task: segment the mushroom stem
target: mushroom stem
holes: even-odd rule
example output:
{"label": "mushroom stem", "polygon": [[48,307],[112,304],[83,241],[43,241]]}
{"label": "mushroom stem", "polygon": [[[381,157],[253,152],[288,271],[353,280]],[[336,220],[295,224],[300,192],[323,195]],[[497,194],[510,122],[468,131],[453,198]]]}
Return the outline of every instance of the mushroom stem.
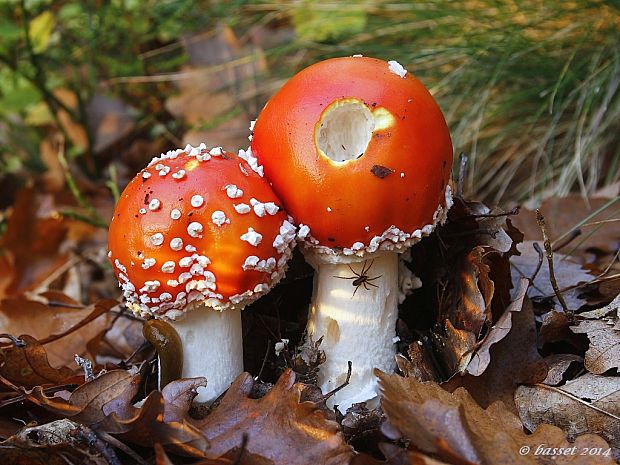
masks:
{"label": "mushroom stem", "polygon": [[182,342],[183,350],[183,364],[182,377],[187,378],[203,376],[207,378],[207,386],[198,389],[198,394],[194,401],[201,403],[210,403],[223,393],[243,370],[243,357],[241,311],[237,309],[228,309],[221,312],[202,305],[188,312],[181,319],[170,322],[178,334]]}
{"label": "mushroom stem", "polygon": [[329,407],[336,405],[343,414],[354,403],[369,401],[377,396],[377,381],[373,373],[374,367],[390,373],[395,369],[395,330],[398,313],[398,253],[386,252],[361,262],[332,264],[311,259],[316,272],[315,277],[313,298],[310,309],[307,331],[308,337],[315,341],[323,337],[321,348],[326,354],[326,362],[320,366],[319,384],[323,392],[328,392],[342,384],[347,377],[348,361],[352,361],[352,373],[349,385],[337,392],[328,402]]}

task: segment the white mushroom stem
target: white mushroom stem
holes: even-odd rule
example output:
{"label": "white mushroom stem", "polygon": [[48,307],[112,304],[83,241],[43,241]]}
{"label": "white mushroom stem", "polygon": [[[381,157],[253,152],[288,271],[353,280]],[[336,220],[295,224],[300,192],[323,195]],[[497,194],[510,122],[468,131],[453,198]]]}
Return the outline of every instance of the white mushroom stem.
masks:
{"label": "white mushroom stem", "polygon": [[[307,329],[308,337],[315,341],[323,337],[321,348],[326,353],[326,362],[320,366],[319,385],[325,394],[343,384],[347,375],[348,361],[352,361],[352,372],[349,384],[328,400],[328,406],[338,405],[338,409],[343,413],[354,403],[369,401],[377,396],[377,381],[373,373],[374,367],[390,373],[395,369],[395,330],[398,313],[398,254],[394,252],[385,252],[365,261],[347,264],[327,263],[311,258],[315,271],[314,290]],[[373,280],[362,284],[363,276]],[[360,279],[362,268],[366,270]]]}
{"label": "white mushroom stem", "polygon": [[220,311],[201,305],[187,312],[185,316],[176,321],[169,321],[181,338],[183,350],[183,367],[182,378],[201,377],[207,377],[207,388],[198,388],[198,395],[193,401],[203,403],[211,403],[227,389],[233,381],[243,370],[243,357],[241,311],[237,309],[228,309]]}

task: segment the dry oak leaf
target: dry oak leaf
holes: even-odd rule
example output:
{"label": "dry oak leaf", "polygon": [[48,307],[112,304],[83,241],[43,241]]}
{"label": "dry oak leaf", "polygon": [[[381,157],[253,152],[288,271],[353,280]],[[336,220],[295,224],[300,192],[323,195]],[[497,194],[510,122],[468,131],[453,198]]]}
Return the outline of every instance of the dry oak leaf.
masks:
{"label": "dry oak leaf", "polygon": [[187,414],[192,400],[195,396],[197,387],[205,385],[206,380],[202,378],[176,380],[168,385],[161,391],[151,391],[141,408],[134,407],[133,400],[137,393],[141,382],[141,375],[130,371],[114,370],[105,373],[78,388],[63,398],[59,392],[53,397],[47,397],[39,386],[28,392],[24,395],[33,402],[58,415],[111,434],[117,435],[121,438],[141,445],[150,446],[157,442],[181,454],[197,457],[204,457],[203,451],[208,448],[208,442],[203,434],[188,421]]}
{"label": "dry oak leaf", "polygon": [[[0,300],[0,333],[8,333],[13,335],[26,334],[39,341],[44,347],[50,364],[54,366],[74,366],[74,355],[92,358],[87,349],[87,343],[98,333],[104,330],[112,319],[109,310],[119,303],[110,299],[103,299],[90,306],[84,306],[59,291],[47,291],[36,295],[22,295],[18,297]],[[31,383],[17,383],[26,386],[32,386],[44,383],[38,382]]]}
{"label": "dry oak leaf", "polygon": [[611,446],[620,449],[620,377],[606,377],[588,373],[559,387],[554,387],[541,384],[533,386],[520,386],[515,395],[515,399],[521,420],[529,430],[533,430],[541,423],[553,424],[564,430],[570,439],[585,433],[594,433],[599,434],[607,440]]}
{"label": "dry oak leaf", "polygon": [[375,370],[379,380],[382,399],[381,404],[388,420],[383,429],[385,434],[392,439],[404,437],[410,440],[410,446],[430,454],[435,454],[437,458],[451,464],[559,464],[583,465],[614,464],[611,456],[549,455],[535,455],[538,446],[570,448],[574,445],[579,450],[585,447],[610,448],[601,437],[592,434],[581,436],[572,444],[567,441],[564,433],[558,427],[541,424],[532,435],[526,434],[518,417],[508,411],[502,402],[493,403],[486,409],[482,409],[464,388],[460,388],[451,393],[444,390],[435,382],[420,382],[414,379],[391,375]]}
{"label": "dry oak leaf", "polygon": [[480,376],[487,368],[491,360],[490,348],[495,344],[505,338],[512,328],[512,316],[513,312],[519,312],[523,307],[523,301],[527,292],[528,286],[527,280],[523,279],[519,283],[513,299],[500,318],[491,328],[482,342],[478,349],[473,355],[467,367],[466,372],[474,376]]}
{"label": "dry oak leaf", "polygon": [[351,447],[346,444],[339,426],[335,421],[328,420],[323,406],[308,401],[300,402],[300,397],[305,385],[295,382],[295,374],[289,369],[283,373],[270,391],[263,398],[253,399],[249,397],[254,381],[248,373],[241,374],[233,383],[218,406],[205,418],[195,423],[204,433],[212,446],[206,452],[207,457],[216,458],[241,445],[244,433],[247,436],[246,450],[270,460],[276,465],[301,465],[314,464],[333,465],[348,464],[353,454]]}
{"label": "dry oak leaf", "polygon": [[600,312],[608,315],[615,311],[616,315],[612,315],[602,319],[590,320],[590,319],[582,321],[577,325],[570,328],[574,333],[579,333],[586,334],[590,342],[589,347],[585,355],[585,366],[588,371],[597,374],[601,374],[613,368],[620,369],[620,329],[618,329],[618,309],[620,305],[620,294],[604,309],[610,311]]}
{"label": "dry oak leaf", "polygon": [[[215,459],[203,459],[192,463],[192,465],[273,465],[273,462],[257,455],[251,454],[244,449],[239,451],[235,449],[225,456]],[[155,465],[175,465],[175,463],[169,458],[161,444],[157,443],[154,445],[155,455]],[[180,464],[185,462],[183,460]]]}
{"label": "dry oak leaf", "polygon": [[0,349],[0,375],[10,382],[19,386],[30,387],[44,385],[53,385],[62,384],[68,381],[74,374],[74,370],[67,367],[52,367],[49,362],[45,348],[35,339],[28,335],[22,335],[19,339],[20,343],[2,347]]}

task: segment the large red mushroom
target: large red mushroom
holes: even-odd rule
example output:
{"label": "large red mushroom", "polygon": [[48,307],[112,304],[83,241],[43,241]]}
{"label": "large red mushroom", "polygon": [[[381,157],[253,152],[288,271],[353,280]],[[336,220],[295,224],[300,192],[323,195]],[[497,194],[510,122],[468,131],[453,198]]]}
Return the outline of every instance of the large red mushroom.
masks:
{"label": "large red mushroom", "polygon": [[209,385],[198,392],[197,401],[211,401],[222,393],[243,369],[242,339],[240,309],[264,294],[282,278],[295,243],[295,230],[259,167],[247,161],[248,155],[242,150],[238,156],[218,148],[209,150],[203,145],[169,152],[156,158],[129,183],[121,196],[109,229],[109,256],[130,308],[138,315],[167,319],[179,335],[183,346],[182,377],[206,376]]}
{"label": "large red mushroom", "polygon": [[306,68],[289,80],[264,107],[253,128],[252,151],[288,212],[298,224],[303,253],[315,269],[315,283],[307,330],[308,336],[315,340],[322,337],[327,359],[320,372],[320,383],[325,392],[335,388],[345,380],[348,361],[352,361],[352,376],[349,385],[337,393],[332,401],[344,412],[352,403],[369,400],[377,395],[372,368],[393,371],[395,364],[395,326],[398,313],[398,254],[431,233],[439,222],[443,221],[451,204],[450,180],[453,151],[448,129],[440,109],[427,89],[397,62],[355,56],[327,60]]}

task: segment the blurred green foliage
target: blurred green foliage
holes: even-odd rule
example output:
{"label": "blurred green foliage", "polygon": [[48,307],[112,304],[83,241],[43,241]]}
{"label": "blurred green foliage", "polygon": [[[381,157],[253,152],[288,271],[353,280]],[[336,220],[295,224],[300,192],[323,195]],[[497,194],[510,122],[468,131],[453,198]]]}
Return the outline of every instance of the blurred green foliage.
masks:
{"label": "blurred green foliage", "polygon": [[[174,89],[170,82],[119,83],[114,78],[177,72],[187,58],[181,40],[184,34],[210,30],[224,22],[246,41],[250,31],[261,28],[274,35],[283,30],[291,31],[290,40],[268,42],[264,47],[270,75],[260,77],[264,82],[286,78],[303,67],[326,57],[360,54],[398,60],[430,88],[443,109],[452,131],[455,150],[470,153],[466,192],[492,200],[522,200],[579,191],[585,195],[620,178],[620,15],[618,2],[575,0],[567,2],[492,0],[406,2],[360,0],[320,2],[305,0],[290,1],[136,0],[6,0],[0,4],[0,174],[30,173],[42,169],[37,146],[49,126],[62,127],[58,119],[62,111],[87,130],[87,147],[68,147],[68,155],[83,158],[86,172],[96,179],[101,169],[91,157],[92,137],[87,124],[86,105],[95,93],[111,93],[125,101],[144,118],[151,134],[176,131],[181,139],[184,122],[162,121],[153,115],[153,99],[163,101]],[[53,92],[60,88],[69,90],[77,96],[77,105],[70,108]],[[203,123],[204,129],[220,125],[239,113],[233,109],[226,115]],[[170,46],[170,53],[149,53]]]}

